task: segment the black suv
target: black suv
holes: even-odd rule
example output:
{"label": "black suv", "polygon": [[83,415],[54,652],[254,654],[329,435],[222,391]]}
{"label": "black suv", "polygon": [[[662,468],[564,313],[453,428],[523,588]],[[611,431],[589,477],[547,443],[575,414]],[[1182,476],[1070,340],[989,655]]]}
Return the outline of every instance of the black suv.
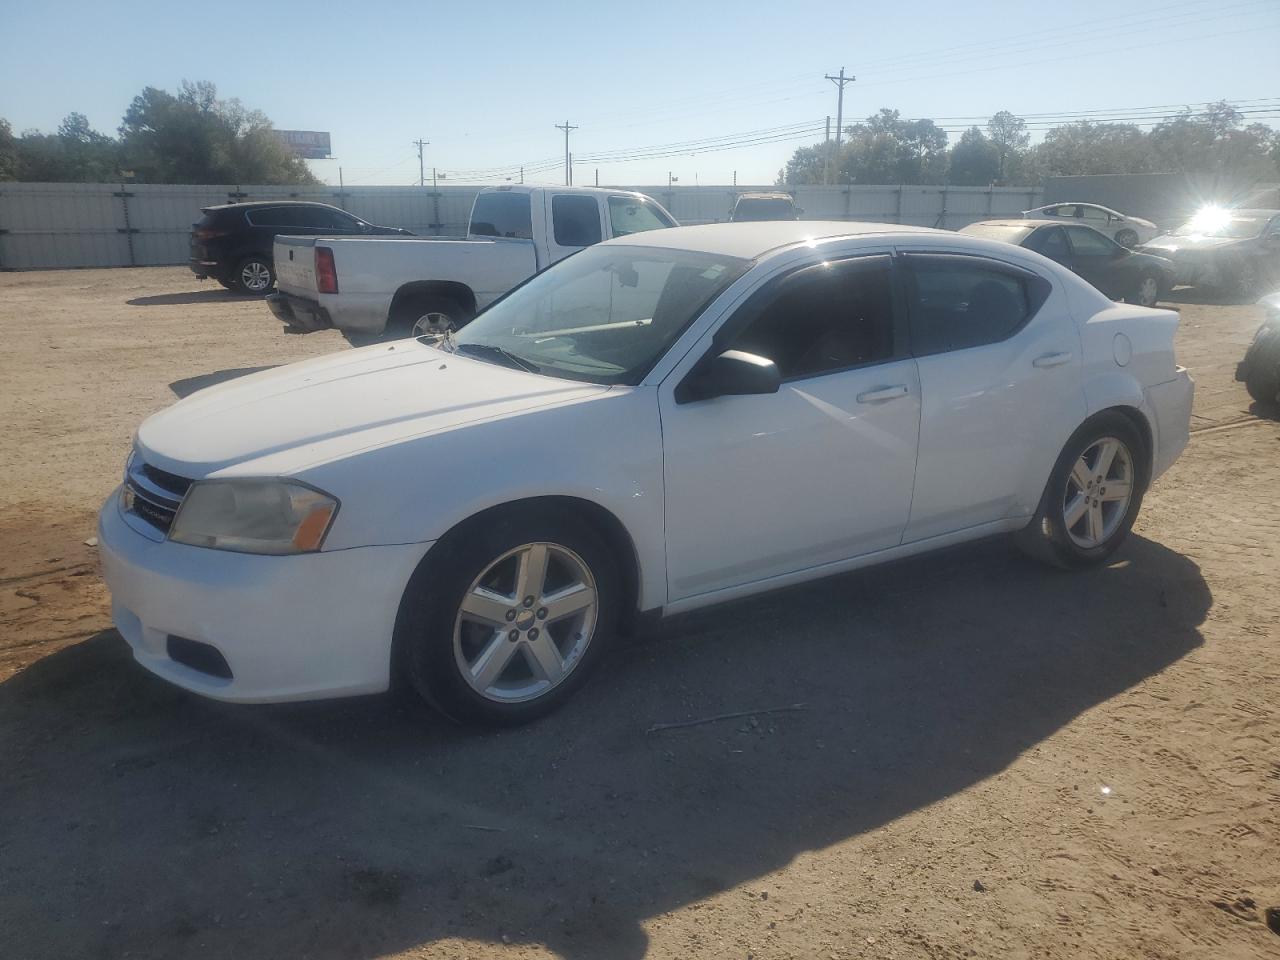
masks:
{"label": "black suv", "polygon": [[213,206],[202,209],[203,218],[193,225],[189,266],[198,279],[211,277],[229,289],[248,294],[265,294],[275,283],[272,249],[275,236],[413,235],[407,230],[370,224],[336,207],[323,203],[300,201],[261,201]]}

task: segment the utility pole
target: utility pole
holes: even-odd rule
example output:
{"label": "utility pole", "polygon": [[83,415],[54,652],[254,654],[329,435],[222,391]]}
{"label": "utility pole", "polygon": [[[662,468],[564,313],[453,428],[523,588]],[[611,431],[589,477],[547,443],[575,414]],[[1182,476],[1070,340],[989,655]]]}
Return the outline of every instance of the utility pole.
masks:
{"label": "utility pole", "polygon": [[826,162],[824,168],[824,185],[830,183],[830,174],[832,162],[831,139],[831,118],[829,114],[826,118],[826,133],[825,137],[826,153]]}
{"label": "utility pole", "polygon": [[557,124],[556,128],[564,131],[565,137],[565,186],[571,185],[572,180],[571,163],[569,147],[569,135],[571,131],[580,128],[576,125],[571,125],[567,120],[563,125]]}
{"label": "utility pole", "polygon": [[519,180],[520,184],[524,184],[524,169],[521,165],[520,170]]}
{"label": "utility pole", "polygon": [[845,68],[841,67],[838,76],[825,75],[825,78],[836,84],[838,88],[838,103],[835,144],[834,153],[838,165],[838,161],[842,134],[843,110],[843,95],[845,85],[856,80],[854,76],[845,77]]}
{"label": "utility pole", "polygon": [[417,145],[420,169],[420,187],[425,186],[425,181],[424,158],[423,149],[425,145],[429,145],[429,142],[421,139],[412,142]]}
{"label": "utility pole", "polygon": [[674,176],[671,171],[669,171],[668,180],[668,185],[669,191],[675,182],[679,182],[679,178]]}

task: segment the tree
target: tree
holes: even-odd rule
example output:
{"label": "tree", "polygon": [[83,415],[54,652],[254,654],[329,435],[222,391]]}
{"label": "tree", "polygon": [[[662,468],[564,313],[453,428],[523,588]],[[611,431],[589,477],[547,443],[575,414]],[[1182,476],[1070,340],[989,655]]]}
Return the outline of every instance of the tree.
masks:
{"label": "tree", "polygon": [[17,178],[18,164],[18,142],[12,132],[11,126],[7,120],[0,118],[0,181],[13,180]]}
{"label": "tree", "polygon": [[1007,111],[1000,111],[988,120],[987,130],[998,156],[998,169],[996,178],[1001,185],[1008,183],[1008,176],[1013,160],[1029,148],[1030,136],[1026,131],[1026,124],[1022,119]]}
{"label": "tree", "polygon": [[1038,164],[1043,176],[1069,176],[1152,172],[1152,164],[1146,136],[1136,125],[1116,123],[1095,123],[1085,119],[1051,129],[1036,150]]}
{"label": "tree", "polygon": [[1001,175],[1001,159],[997,145],[985,136],[980,128],[973,126],[963,133],[955,146],[951,149],[948,182],[963,186],[986,186],[995,182]]}

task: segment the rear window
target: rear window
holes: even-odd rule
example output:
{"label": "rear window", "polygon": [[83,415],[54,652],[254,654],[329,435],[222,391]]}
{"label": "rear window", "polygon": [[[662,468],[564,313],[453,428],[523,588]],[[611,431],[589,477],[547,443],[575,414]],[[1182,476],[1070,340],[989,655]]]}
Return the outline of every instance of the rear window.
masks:
{"label": "rear window", "polygon": [[913,353],[923,356],[965,349],[1002,340],[1012,335],[1043,302],[1049,291],[1048,283],[1033,275],[976,257],[923,254],[912,254],[906,257],[910,276],[908,298]]}
{"label": "rear window", "polygon": [[780,198],[776,199],[755,199],[739,200],[734,209],[732,219],[737,222],[745,222],[783,220],[795,219],[795,209],[792,201]]}
{"label": "rear window", "polygon": [[962,228],[959,232],[973,236],[996,240],[1018,245],[1031,233],[1032,228],[1016,226],[976,223]]}
{"label": "rear window", "polygon": [[530,194],[525,193],[494,192],[479,194],[474,203],[469,231],[470,235],[524,239],[532,239]]}

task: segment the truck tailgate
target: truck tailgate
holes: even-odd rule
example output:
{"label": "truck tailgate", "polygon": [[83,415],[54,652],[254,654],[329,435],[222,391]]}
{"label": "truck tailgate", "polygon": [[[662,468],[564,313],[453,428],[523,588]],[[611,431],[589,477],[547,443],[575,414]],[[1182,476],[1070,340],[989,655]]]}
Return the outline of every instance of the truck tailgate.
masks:
{"label": "truck tailgate", "polygon": [[314,254],[315,238],[279,236],[274,241],[273,256],[278,288],[281,292],[314,300],[317,295],[314,270]]}

